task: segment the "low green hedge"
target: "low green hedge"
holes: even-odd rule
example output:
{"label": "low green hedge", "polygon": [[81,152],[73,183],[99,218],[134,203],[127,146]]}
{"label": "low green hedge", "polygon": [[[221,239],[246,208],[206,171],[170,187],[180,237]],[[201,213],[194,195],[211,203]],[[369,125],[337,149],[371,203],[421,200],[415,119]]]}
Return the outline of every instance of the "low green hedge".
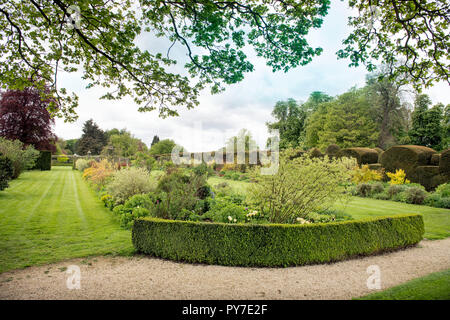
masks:
{"label": "low green hedge", "polygon": [[138,252],[169,259],[194,263],[201,263],[240,266],[265,266],[269,267],[301,265],[337,261],[360,255],[368,255],[406,247],[417,243],[422,239],[424,232],[424,223],[421,215],[398,215],[390,217],[381,217],[362,220],[331,223],[323,223],[300,225],[260,225],[228,224],[182,221],[166,220],[154,218],[143,218],[135,221],[132,232],[132,241]]}

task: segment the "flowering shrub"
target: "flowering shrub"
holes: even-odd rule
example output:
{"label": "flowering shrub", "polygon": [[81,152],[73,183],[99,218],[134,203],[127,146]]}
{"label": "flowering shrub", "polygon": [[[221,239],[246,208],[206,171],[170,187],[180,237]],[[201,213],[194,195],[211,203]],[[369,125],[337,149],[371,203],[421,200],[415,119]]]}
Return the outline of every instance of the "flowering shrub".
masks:
{"label": "flowering shrub", "polygon": [[114,205],[114,201],[112,196],[108,194],[106,194],[101,197],[101,201],[103,202],[105,206],[111,210],[113,209]]}
{"label": "flowering shrub", "polygon": [[360,169],[358,166],[353,169],[353,174],[352,181],[357,184],[362,183],[366,183],[370,181],[380,181],[382,178],[382,174],[379,172],[375,170],[371,170],[368,165],[363,165]]}
{"label": "flowering shrub", "polygon": [[329,207],[338,200],[346,196],[347,187],[352,177],[352,171],[348,169],[356,166],[356,160],[347,158],[330,159],[326,156],[322,158],[311,158],[306,155],[290,160],[291,151],[288,150],[280,155],[278,172],[273,175],[261,175],[259,169],[253,170],[252,176],[255,182],[249,187],[249,196],[251,203],[272,223],[295,223],[296,217],[305,218],[308,213],[318,211]]}
{"label": "flowering shrub", "polygon": [[106,183],[109,178],[113,173],[113,165],[105,159],[100,162],[92,162],[90,167],[83,171],[83,178],[93,184],[97,189],[101,189]]}
{"label": "flowering shrub", "polygon": [[406,178],[406,174],[404,170],[402,169],[397,169],[395,173],[393,173],[387,172],[387,175],[390,179],[389,183],[392,185],[397,185],[408,184],[411,182],[407,179]]}
{"label": "flowering shrub", "polygon": [[59,155],[57,158],[57,162],[62,163],[66,163],[70,160],[69,159],[66,155]]}
{"label": "flowering shrub", "polygon": [[150,181],[150,174],[147,169],[143,168],[129,167],[131,168],[122,169],[118,171],[114,172],[111,179],[106,186],[107,191],[114,199],[116,203],[124,203],[128,199],[134,195],[138,194],[142,194],[150,192],[153,188]]}
{"label": "flowering shrub", "polygon": [[75,168],[79,171],[82,172],[87,168],[90,166],[89,161],[88,161],[84,159],[78,159],[75,164]]}

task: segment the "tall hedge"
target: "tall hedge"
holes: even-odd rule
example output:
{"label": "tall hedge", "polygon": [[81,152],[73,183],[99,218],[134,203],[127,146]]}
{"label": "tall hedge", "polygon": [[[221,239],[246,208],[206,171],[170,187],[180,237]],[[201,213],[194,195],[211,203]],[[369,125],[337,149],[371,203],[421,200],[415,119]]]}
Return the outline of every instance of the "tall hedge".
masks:
{"label": "tall hedge", "polygon": [[37,170],[48,171],[46,170],[51,170],[51,152],[49,151],[40,151],[40,154],[38,158],[35,163],[35,165],[33,169]]}
{"label": "tall hedge", "polygon": [[422,166],[429,166],[431,163],[431,157],[437,152],[434,150],[423,146],[407,145],[401,145],[397,146],[394,146],[385,151],[380,158],[380,162],[387,172],[394,172],[398,169],[402,169],[406,172],[407,178],[413,182],[418,182],[417,167]]}
{"label": "tall hedge", "polygon": [[390,217],[382,217],[363,220],[321,224],[295,225],[261,225],[227,224],[166,220],[154,218],[143,218],[135,221],[132,232],[132,240],[135,247],[139,252],[163,258],[194,263],[201,263],[240,266],[265,266],[269,267],[303,265],[336,261],[360,255],[368,255],[385,251],[402,248],[418,243],[423,238],[424,228],[422,216],[418,215],[398,215]]}
{"label": "tall hedge", "polygon": [[440,173],[446,177],[448,179],[450,179],[450,149],[446,149],[448,150],[443,151],[440,156],[439,169],[440,167]]}
{"label": "tall hedge", "polygon": [[9,181],[12,179],[13,175],[13,165],[10,159],[0,153],[0,191],[3,190],[9,186]]}
{"label": "tall hedge", "polygon": [[339,153],[340,158],[341,157],[351,157],[356,158],[359,165],[370,164],[374,164],[378,162],[378,160],[379,156],[377,151],[373,149],[367,148],[345,148],[347,149],[342,149]]}

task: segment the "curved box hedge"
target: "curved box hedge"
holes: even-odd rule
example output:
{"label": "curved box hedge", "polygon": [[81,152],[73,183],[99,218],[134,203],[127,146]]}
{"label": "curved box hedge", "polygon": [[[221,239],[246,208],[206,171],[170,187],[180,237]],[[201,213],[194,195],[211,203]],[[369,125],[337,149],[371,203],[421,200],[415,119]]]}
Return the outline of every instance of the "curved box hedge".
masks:
{"label": "curved box hedge", "polygon": [[272,267],[301,265],[332,262],[362,255],[368,255],[401,248],[416,244],[422,239],[424,232],[423,219],[421,215],[398,215],[390,217],[383,217],[354,221],[349,221],[323,224],[285,225],[278,224],[262,225],[228,224],[166,220],[154,218],[143,218],[135,221],[132,232],[132,241],[138,252],[169,259],[188,262],[238,266],[261,266]]}

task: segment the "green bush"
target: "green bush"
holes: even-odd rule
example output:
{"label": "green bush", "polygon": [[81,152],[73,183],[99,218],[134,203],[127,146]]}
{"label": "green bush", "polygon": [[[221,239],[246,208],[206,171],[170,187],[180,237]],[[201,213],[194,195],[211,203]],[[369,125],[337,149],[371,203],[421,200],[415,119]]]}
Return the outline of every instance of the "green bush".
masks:
{"label": "green bush", "polygon": [[435,193],[441,196],[442,197],[450,197],[450,183],[446,183],[441,185],[436,188]]}
{"label": "green bush", "polygon": [[424,202],[425,205],[440,208],[445,208],[450,209],[450,197],[442,197],[440,194],[436,193],[432,193],[427,196]]}
{"label": "green bush", "polygon": [[352,171],[348,169],[356,167],[356,160],[347,158],[331,159],[326,156],[322,158],[312,158],[307,155],[290,160],[291,150],[285,150],[279,157],[278,171],[274,174],[262,174],[260,168],[255,168],[252,172],[252,179],[257,183],[252,183],[248,189],[249,201],[251,203],[273,223],[294,223],[298,217],[303,218],[309,213],[332,207],[336,201],[345,198],[348,184],[351,178]]}
{"label": "green bush", "polygon": [[424,201],[427,196],[427,192],[421,188],[419,187],[410,187],[405,191],[406,195],[406,202],[412,204],[416,204],[420,205],[424,203]]}
{"label": "green bush", "polygon": [[369,197],[372,192],[372,185],[369,183],[361,183],[357,185],[356,188],[357,195],[363,197]]}
{"label": "green bush", "polygon": [[125,228],[131,228],[134,221],[138,218],[145,217],[151,215],[151,211],[156,203],[155,196],[151,193],[147,194],[138,194],[131,197],[122,205],[118,205],[113,208],[113,212],[119,219],[121,226]]}
{"label": "green bush", "polygon": [[259,266],[272,267],[301,265],[332,262],[363,255],[369,255],[391,250],[403,248],[417,243],[422,240],[424,229],[423,218],[419,215],[397,215],[392,217],[381,217],[356,221],[349,221],[328,223],[288,225],[274,224],[270,225],[244,224],[228,224],[166,220],[154,218],[137,219],[134,223],[132,231],[132,242],[138,252],[169,259],[188,262],[240,266]]}
{"label": "green bush", "polygon": [[391,199],[392,200],[397,202],[401,202],[406,203],[408,198],[408,195],[405,188],[405,191],[400,192],[394,195]]}
{"label": "green bush", "polygon": [[394,198],[394,197],[404,191],[407,187],[404,185],[390,185],[388,189],[387,188],[387,193],[390,199]]}
{"label": "green bush", "polygon": [[390,200],[390,196],[386,193],[388,192],[381,192],[383,193],[378,193],[373,195],[373,198],[379,200]]}
{"label": "green bush", "polygon": [[40,151],[38,158],[37,158],[35,163],[33,169],[36,170],[46,171],[51,170],[52,161],[51,158],[51,151]]}
{"label": "green bush", "polygon": [[11,160],[5,156],[4,157],[1,153],[0,156],[0,191],[4,190],[5,189],[9,186],[9,181],[12,179],[13,175],[13,166]]}
{"label": "green bush", "polygon": [[83,173],[85,169],[89,168],[90,166],[90,161],[83,159],[78,159],[75,164],[75,168],[79,171]]}
{"label": "green bush", "polygon": [[65,155],[61,155],[57,156],[57,162],[61,163],[65,163],[69,162],[70,158]]}
{"label": "green bush", "polygon": [[114,199],[118,203],[124,203],[128,199],[134,195],[139,194],[143,194],[152,191],[152,187],[150,179],[150,174],[147,169],[143,168],[130,167],[126,169],[122,169],[114,173],[111,180],[107,184],[106,188],[108,192]]}
{"label": "green bush", "polygon": [[39,151],[36,150],[31,146],[24,147],[24,145],[21,141],[17,140],[10,140],[0,137],[0,153],[7,157],[11,160],[13,167],[13,179],[18,178],[21,173],[25,170],[33,168],[35,164],[35,162],[39,156]]}
{"label": "green bush", "polygon": [[375,194],[383,193],[385,191],[385,187],[384,187],[383,183],[379,182],[374,182],[376,183],[372,183],[372,195],[377,195]]}

